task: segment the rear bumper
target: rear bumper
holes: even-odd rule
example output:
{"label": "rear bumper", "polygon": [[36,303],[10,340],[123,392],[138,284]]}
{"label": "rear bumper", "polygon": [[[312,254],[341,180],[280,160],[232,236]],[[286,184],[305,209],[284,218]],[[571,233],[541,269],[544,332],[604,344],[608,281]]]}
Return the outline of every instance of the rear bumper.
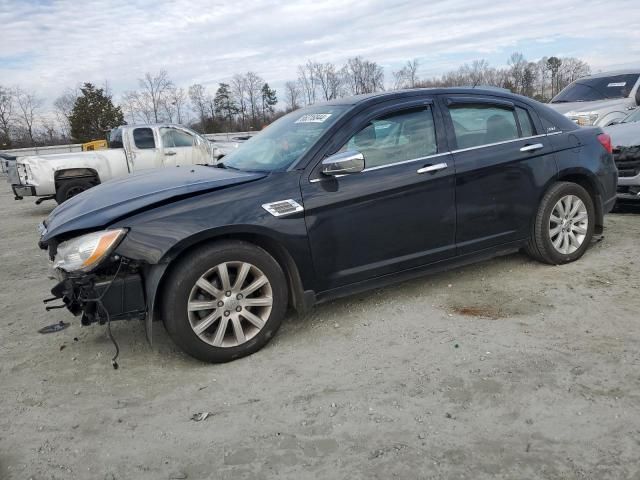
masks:
{"label": "rear bumper", "polygon": [[16,200],[20,200],[26,196],[35,196],[37,195],[35,187],[30,185],[20,185],[12,184],[11,186]]}
{"label": "rear bumper", "polygon": [[632,177],[624,177],[620,176],[618,179],[618,185],[621,186],[640,186],[640,174],[637,175]]}

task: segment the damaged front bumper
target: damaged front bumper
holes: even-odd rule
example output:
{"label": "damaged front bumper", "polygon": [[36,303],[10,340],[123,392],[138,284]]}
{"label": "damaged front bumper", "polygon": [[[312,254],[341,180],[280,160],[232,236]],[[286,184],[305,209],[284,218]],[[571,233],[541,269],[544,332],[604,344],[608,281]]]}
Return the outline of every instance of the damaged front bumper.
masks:
{"label": "damaged front bumper", "polygon": [[144,286],[141,274],[135,271],[121,271],[127,267],[121,264],[117,269],[115,274],[105,274],[67,275],[62,272],[58,271],[58,275],[62,276],[61,280],[51,291],[54,298],[49,300],[60,299],[69,311],[76,316],[82,315],[82,325],[88,325],[94,323],[104,324],[108,321],[126,319],[144,319],[147,313]]}

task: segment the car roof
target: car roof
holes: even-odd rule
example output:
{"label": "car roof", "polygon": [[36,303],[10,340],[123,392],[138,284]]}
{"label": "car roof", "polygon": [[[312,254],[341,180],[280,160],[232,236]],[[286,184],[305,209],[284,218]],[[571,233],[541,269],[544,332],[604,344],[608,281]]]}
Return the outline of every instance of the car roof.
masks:
{"label": "car roof", "polygon": [[316,104],[313,106],[322,105],[357,105],[373,101],[377,102],[382,100],[415,96],[426,94],[432,95],[443,94],[468,94],[485,95],[505,97],[515,99],[521,99],[521,96],[513,94],[509,90],[496,87],[484,87],[451,87],[429,88],[419,88],[396,90],[387,91],[364,94],[341,98],[328,101],[321,104]]}
{"label": "car roof", "polygon": [[189,129],[190,131],[190,128],[184,125],[171,123],[152,123],[148,124],[130,124],[122,125],[116,128],[124,127],[131,128],[147,127],[145,128],[156,127],[176,127],[180,128]]}
{"label": "car roof", "polygon": [[589,78],[598,78],[614,76],[621,75],[625,75],[640,74],[640,67],[635,69],[626,69],[610,71],[605,72],[601,72],[583,77],[581,77],[582,79]]}

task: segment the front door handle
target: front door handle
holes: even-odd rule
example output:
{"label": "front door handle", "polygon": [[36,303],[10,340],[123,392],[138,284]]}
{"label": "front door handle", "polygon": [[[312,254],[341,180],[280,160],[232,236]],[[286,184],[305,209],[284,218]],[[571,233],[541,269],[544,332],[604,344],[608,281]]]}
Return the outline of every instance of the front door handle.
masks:
{"label": "front door handle", "polygon": [[440,163],[426,166],[417,170],[418,175],[419,174],[428,173],[434,173],[440,170],[445,169],[447,168],[447,164],[443,162],[444,163]]}
{"label": "front door handle", "polygon": [[176,155],[176,152],[174,151],[165,151],[165,156],[171,156]]}
{"label": "front door handle", "polygon": [[531,152],[544,148],[544,145],[540,143],[536,143],[538,144],[532,144],[523,146],[520,150],[522,152]]}

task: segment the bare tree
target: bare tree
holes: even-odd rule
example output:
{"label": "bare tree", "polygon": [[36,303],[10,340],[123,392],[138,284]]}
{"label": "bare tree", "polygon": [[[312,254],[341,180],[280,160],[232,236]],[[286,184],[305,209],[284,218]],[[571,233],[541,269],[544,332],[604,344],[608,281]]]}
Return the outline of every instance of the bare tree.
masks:
{"label": "bare tree", "polygon": [[15,100],[15,94],[14,90],[0,85],[0,129],[2,133],[1,144],[2,146],[11,144],[11,131],[13,127]]}
{"label": "bare tree", "polygon": [[54,106],[56,118],[63,136],[66,137],[70,137],[70,121],[69,119],[79,94],[77,88],[73,89],[68,89],[59,97],[54,102]]}
{"label": "bare tree", "polygon": [[297,82],[290,81],[285,83],[285,99],[286,107],[287,111],[292,111],[300,108],[300,99],[301,93]]}
{"label": "bare tree", "polygon": [[315,76],[324,100],[331,100],[339,97],[341,85],[342,81],[338,71],[333,63],[326,63],[322,64],[318,63],[315,66]]}
{"label": "bare tree", "polygon": [[199,84],[192,84],[188,89],[188,94],[191,102],[191,106],[194,111],[197,112],[201,126],[203,129],[206,122],[207,108],[207,93],[206,89],[203,85]]}
{"label": "bare tree", "polygon": [[240,115],[241,119],[241,128],[246,129],[247,102],[247,89],[246,80],[244,76],[237,74],[232,77],[231,83],[231,87],[235,102],[238,107],[238,111]]}
{"label": "bare tree", "polygon": [[156,123],[161,119],[161,112],[166,104],[166,100],[174,86],[169,78],[166,70],[161,70],[156,74],[146,73],[144,78],[138,80],[141,90],[141,95],[146,97],[146,102],[150,104],[153,114],[153,118]]}
{"label": "bare tree", "polygon": [[348,58],[347,64],[343,68],[343,75],[353,95],[369,93],[384,90],[384,73],[383,68],[376,63],[359,57]]}
{"label": "bare tree", "polygon": [[413,61],[408,61],[399,71],[393,72],[394,82],[393,89],[411,88],[415,88],[418,82],[417,72],[419,64],[418,60],[414,59]]}
{"label": "bare tree", "polygon": [[260,110],[261,89],[265,82],[262,78],[255,73],[250,71],[245,76],[245,83],[248,103],[251,116],[252,126],[256,127],[258,123],[258,118]]}
{"label": "bare tree", "polygon": [[306,64],[298,66],[298,81],[300,88],[303,93],[306,106],[316,103],[316,92],[317,82],[316,73],[318,66],[318,64],[308,60]]}
{"label": "bare tree", "polygon": [[35,92],[29,91],[25,91],[19,88],[17,88],[15,97],[18,108],[19,121],[26,132],[29,138],[31,145],[35,145],[34,126],[38,118],[39,110],[43,104],[43,100],[36,96]]}
{"label": "bare tree", "polygon": [[149,96],[137,91],[124,91],[121,102],[123,110],[131,119],[131,123],[135,123],[139,122],[144,123],[153,123],[155,118],[156,118],[153,109]]}
{"label": "bare tree", "polygon": [[186,100],[187,98],[183,88],[172,87],[167,93],[166,97],[164,99],[164,105],[163,105],[168,121],[171,122],[175,121],[180,125],[183,121],[184,113],[186,106]]}

